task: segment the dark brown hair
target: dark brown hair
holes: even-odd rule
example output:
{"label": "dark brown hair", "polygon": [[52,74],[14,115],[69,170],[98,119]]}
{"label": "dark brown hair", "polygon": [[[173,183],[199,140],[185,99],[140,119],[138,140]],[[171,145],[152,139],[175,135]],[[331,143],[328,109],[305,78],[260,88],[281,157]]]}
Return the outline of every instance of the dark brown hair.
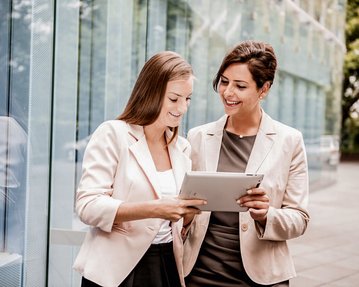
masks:
{"label": "dark brown hair", "polygon": [[[187,79],[193,75],[193,71],[191,65],[187,62],[177,53],[169,51],[165,51],[156,54],[147,61],[143,67],[137,79],[133,89],[131,95],[123,112],[117,119],[122,120],[128,123],[144,126],[149,125],[156,121],[161,111],[167,84],[169,81],[181,79]],[[178,127],[172,128],[173,134],[170,143],[177,135],[178,131]]]}
{"label": "dark brown hair", "polygon": [[226,54],[223,60],[221,65],[213,81],[213,88],[217,92],[220,79],[224,72],[231,64],[240,63],[244,63],[248,64],[248,68],[258,88],[262,88],[265,82],[269,82],[271,86],[274,79],[275,73],[277,66],[277,60],[272,46],[264,42],[251,40],[241,42]]}

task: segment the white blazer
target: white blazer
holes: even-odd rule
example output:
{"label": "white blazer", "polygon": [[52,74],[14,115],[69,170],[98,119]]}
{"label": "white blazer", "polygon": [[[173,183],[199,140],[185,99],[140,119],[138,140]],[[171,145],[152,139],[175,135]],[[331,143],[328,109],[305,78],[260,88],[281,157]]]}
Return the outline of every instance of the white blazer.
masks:
{"label": "white blazer", "polygon": [[[86,278],[102,286],[111,287],[117,287],[133,269],[149,247],[158,232],[163,219],[147,219],[125,222],[114,225],[114,221],[117,210],[122,202],[131,202],[151,200],[159,198],[160,184],[154,163],[148,147],[142,126],[128,124],[119,120],[113,120],[102,123],[93,134],[85,152],[83,163],[83,174],[77,191],[76,210],[81,220],[92,227],[87,234],[73,267]],[[185,172],[191,168],[189,143],[183,137],[179,137],[168,146],[178,192],[180,188]],[[182,220],[172,225],[174,251],[178,269],[183,285],[182,253],[183,249],[181,236]],[[167,134],[170,138],[172,133],[168,130]]]}
{"label": "white blazer", "polygon": [[[308,172],[306,155],[302,136],[299,131],[273,120],[263,110],[263,114],[259,129],[246,169],[246,173],[264,173],[264,178],[260,186],[267,191],[270,199],[270,207],[268,212],[265,230],[251,218],[248,212],[239,213],[240,227],[240,249],[245,270],[251,279],[255,282],[266,285],[283,281],[295,276],[295,269],[288,249],[286,240],[300,236],[305,232],[309,219],[307,210],[308,200]],[[189,130],[188,138],[192,147],[192,154],[193,170],[201,170],[216,171],[218,162],[224,127],[228,116],[224,116],[217,121]],[[184,245],[184,276],[188,275],[194,266],[209,223],[210,212],[203,212],[193,221]]]}

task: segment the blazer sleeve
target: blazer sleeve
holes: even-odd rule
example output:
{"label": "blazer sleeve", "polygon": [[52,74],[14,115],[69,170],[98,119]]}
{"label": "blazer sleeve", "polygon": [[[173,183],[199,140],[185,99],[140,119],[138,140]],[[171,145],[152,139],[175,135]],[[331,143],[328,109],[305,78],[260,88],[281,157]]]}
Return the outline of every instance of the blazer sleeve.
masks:
{"label": "blazer sleeve", "polygon": [[121,142],[119,142],[115,127],[108,122],[105,122],[96,129],[89,142],[84,155],[82,170],[82,176],[78,187],[76,199],[76,211],[80,219],[85,223],[92,226],[98,227],[106,232],[110,232],[112,228],[118,207],[123,202],[112,197],[113,191],[113,185],[116,171],[119,160]]}
{"label": "blazer sleeve", "polygon": [[294,146],[291,158],[286,189],[284,194],[281,208],[270,207],[268,212],[266,225],[264,230],[256,221],[256,228],[259,233],[259,239],[268,240],[282,241],[298,237],[304,233],[307,227],[309,220],[309,215],[307,210],[309,193],[308,174],[308,170],[307,161],[303,138],[299,131],[294,137]]}

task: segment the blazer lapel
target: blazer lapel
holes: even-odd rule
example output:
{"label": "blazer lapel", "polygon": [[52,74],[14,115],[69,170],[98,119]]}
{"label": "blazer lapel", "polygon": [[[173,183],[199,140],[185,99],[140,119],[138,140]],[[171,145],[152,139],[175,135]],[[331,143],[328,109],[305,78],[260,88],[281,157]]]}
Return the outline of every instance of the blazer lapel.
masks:
{"label": "blazer lapel", "polygon": [[223,130],[227,120],[228,115],[226,115],[222,117],[214,124],[213,130],[209,130],[207,133],[207,138],[205,142],[205,157],[206,163],[205,161],[207,171],[217,171],[218,162],[220,153],[221,145],[223,134]]}
{"label": "blazer lapel", "polygon": [[171,143],[168,147],[173,173],[174,171],[175,183],[176,181],[177,194],[179,193],[185,172],[191,169],[191,162],[189,158],[184,153],[184,152],[178,143]]}
{"label": "blazer lapel", "polygon": [[153,162],[151,153],[150,153],[142,126],[130,125],[129,123],[129,133],[135,140],[134,144],[129,144],[129,149],[137,161],[137,162],[145,174],[148,180],[151,184],[155,192],[155,195],[158,199],[160,196],[160,187],[156,169],[154,162]]}
{"label": "blazer lapel", "polygon": [[250,157],[248,161],[246,169],[246,173],[258,173],[258,172],[262,165],[272,148],[276,134],[273,121],[263,110],[262,112],[263,114],[260,126],[257,135]]}

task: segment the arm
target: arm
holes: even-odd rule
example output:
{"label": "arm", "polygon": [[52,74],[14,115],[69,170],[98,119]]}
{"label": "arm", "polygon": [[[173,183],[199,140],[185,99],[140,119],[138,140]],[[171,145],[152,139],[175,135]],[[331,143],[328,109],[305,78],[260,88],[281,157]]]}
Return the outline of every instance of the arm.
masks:
{"label": "arm", "polygon": [[[239,203],[250,208],[249,212],[255,223],[259,238],[267,240],[275,240],[279,241],[294,238],[301,235],[305,232],[309,220],[309,216],[307,211],[308,199],[308,172],[306,156],[302,136],[299,134],[295,139],[295,143],[289,167],[288,176],[280,209],[269,205],[269,198],[266,190],[259,188],[252,189],[251,193],[241,198]],[[273,196],[278,196],[274,190]]]}
{"label": "arm", "polygon": [[113,191],[113,185],[117,166],[120,162],[119,156],[121,147],[116,136],[115,127],[108,123],[103,123],[94,132],[86,148],[83,161],[82,170],[82,176],[77,190],[76,199],[76,211],[80,219],[86,224],[98,227],[107,232],[111,231],[118,207],[122,204],[121,200],[112,197]]}
{"label": "arm", "polygon": [[270,207],[268,211],[266,227],[264,232],[261,238],[271,240],[285,240],[295,238],[301,236],[306,230],[309,220],[309,215],[307,210],[309,193],[308,178],[308,167],[303,139],[301,134],[297,134],[299,135],[295,138],[296,142],[290,164],[287,183],[283,198],[282,207],[278,208]]}
{"label": "arm", "polygon": [[175,222],[185,216],[189,216],[193,217],[195,214],[199,214],[200,210],[192,206],[203,204],[203,200],[183,200],[173,198],[175,199],[161,199],[142,202],[125,202],[121,204],[117,211],[115,220],[115,224],[127,221],[138,220],[148,218],[160,218],[171,221]]}
{"label": "arm", "polygon": [[83,175],[81,179],[77,194],[76,209],[79,216],[82,221],[89,225],[98,227],[107,232],[111,232],[113,224],[117,224],[128,221],[149,218],[160,218],[173,221],[177,221],[185,214],[194,214],[199,213],[198,209],[191,207],[202,203],[198,201],[188,201],[176,199],[165,199],[151,200],[140,202],[125,202],[112,197],[114,180],[117,168],[121,161],[120,156],[121,152],[120,148],[127,148],[126,143],[122,140],[124,131],[118,131],[118,126],[113,126],[109,124],[103,124],[94,133],[89,143],[85,153],[83,165]]}

